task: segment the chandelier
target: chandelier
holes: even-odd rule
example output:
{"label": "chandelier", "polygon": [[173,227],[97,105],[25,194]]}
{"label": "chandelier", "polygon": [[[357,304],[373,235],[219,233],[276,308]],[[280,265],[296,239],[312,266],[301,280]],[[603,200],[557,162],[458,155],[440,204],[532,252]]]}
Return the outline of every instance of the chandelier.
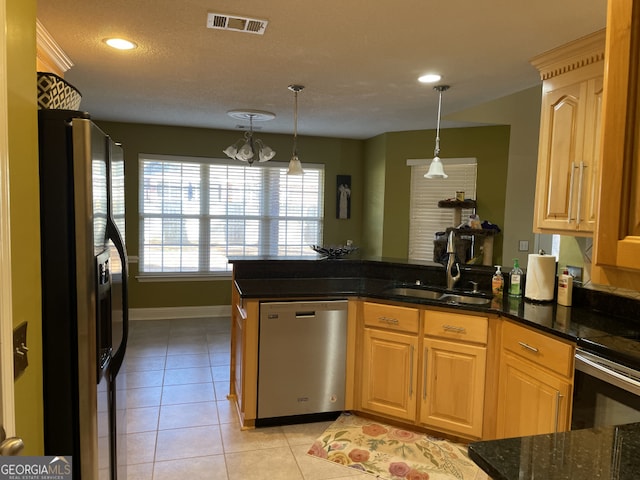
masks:
{"label": "chandelier", "polygon": [[447,90],[450,88],[447,84],[433,87],[439,94],[438,113],[434,157],[429,167],[428,172],[423,176],[428,179],[435,178],[448,178],[448,175],[444,171],[443,165],[439,156],[440,152],[440,138],[439,138],[441,114],[442,92]]}
{"label": "chandelier", "polygon": [[245,120],[248,119],[250,123],[249,130],[245,132],[243,137],[222,151],[230,158],[246,162],[252,165],[257,158],[258,162],[265,162],[270,160],[275,156],[276,152],[259,139],[253,137],[253,121],[266,121],[275,118],[275,114],[270,112],[255,110],[231,110],[226,113],[233,118]]}

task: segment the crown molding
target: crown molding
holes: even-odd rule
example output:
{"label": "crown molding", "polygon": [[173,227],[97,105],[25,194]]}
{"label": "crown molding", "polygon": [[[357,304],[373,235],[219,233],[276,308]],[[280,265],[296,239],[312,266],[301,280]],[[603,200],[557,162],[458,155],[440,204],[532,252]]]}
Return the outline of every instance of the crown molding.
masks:
{"label": "crown molding", "polygon": [[45,54],[47,58],[45,59],[51,62],[63,73],[69,70],[74,64],[37,18],[36,21],[36,35],[38,54],[41,52]]}
{"label": "crown molding", "polygon": [[569,43],[539,55],[530,60],[530,63],[536,67],[540,73],[541,80],[547,80],[554,77],[598,62],[604,61],[605,55],[605,29],[598,31]]}

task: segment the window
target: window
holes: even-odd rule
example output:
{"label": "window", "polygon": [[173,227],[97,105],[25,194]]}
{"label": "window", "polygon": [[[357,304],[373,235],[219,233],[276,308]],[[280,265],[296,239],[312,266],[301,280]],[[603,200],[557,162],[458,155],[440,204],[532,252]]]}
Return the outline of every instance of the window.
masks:
{"label": "window", "polygon": [[140,247],[139,251],[140,273],[228,273],[231,269],[227,259],[232,256],[316,255],[308,246],[322,243],[324,192],[324,166],[305,164],[305,174],[301,176],[288,176],[286,164],[275,162],[251,166],[217,159],[141,154],[139,158],[140,176]]}
{"label": "window", "polygon": [[[425,179],[424,175],[428,170],[428,163],[423,160],[410,160],[406,163],[411,166],[409,251],[408,256],[410,260],[433,261],[434,241],[436,232],[444,232],[446,228],[454,226],[454,209],[438,208],[438,201],[448,199],[455,198],[457,191],[465,191],[465,198],[476,199],[476,180],[477,166],[475,157],[466,159],[444,159],[445,170],[449,178],[444,179]],[[472,209],[462,210],[462,221],[474,213]]]}

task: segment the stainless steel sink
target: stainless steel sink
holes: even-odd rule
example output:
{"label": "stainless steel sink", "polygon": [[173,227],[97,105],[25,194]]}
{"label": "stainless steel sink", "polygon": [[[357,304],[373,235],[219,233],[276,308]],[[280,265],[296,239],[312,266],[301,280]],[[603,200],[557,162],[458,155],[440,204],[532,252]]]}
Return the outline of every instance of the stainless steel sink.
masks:
{"label": "stainless steel sink", "polygon": [[405,287],[394,287],[384,291],[385,294],[397,296],[415,297],[435,300],[440,298],[444,294],[440,291],[438,291],[421,288]]}
{"label": "stainless steel sink", "polygon": [[420,298],[440,301],[444,303],[454,304],[485,305],[489,304],[491,300],[485,297],[459,294],[450,293],[439,290],[432,290],[424,287],[403,286],[399,287],[392,287],[383,291],[386,295],[406,297],[411,298]]}
{"label": "stainless steel sink", "polygon": [[451,294],[443,294],[438,300],[442,301],[446,303],[462,304],[479,305],[485,305],[490,303],[490,299],[483,297],[479,297],[463,295]]}

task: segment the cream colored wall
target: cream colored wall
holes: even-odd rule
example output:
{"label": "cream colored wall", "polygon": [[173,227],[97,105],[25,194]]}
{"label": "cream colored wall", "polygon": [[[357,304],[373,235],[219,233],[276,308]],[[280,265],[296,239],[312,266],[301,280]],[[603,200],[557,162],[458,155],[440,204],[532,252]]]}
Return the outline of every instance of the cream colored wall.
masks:
{"label": "cream colored wall", "polygon": [[[534,253],[535,236],[532,230],[539,130],[541,97],[541,85],[450,115],[446,116],[446,120],[511,125],[510,134],[505,213],[503,235],[503,263],[510,266],[513,258],[518,258],[521,265],[527,266],[528,253]],[[519,240],[527,240],[529,244],[529,251],[523,252],[518,251]]]}
{"label": "cream colored wall", "polygon": [[23,375],[18,378],[15,383],[16,432],[25,442],[24,455],[43,455],[43,421],[40,262],[38,160],[37,139],[36,68],[36,0],[7,0],[7,26],[8,121],[11,218],[13,322],[14,326],[28,321],[27,343],[29,350],[29,365]]}

